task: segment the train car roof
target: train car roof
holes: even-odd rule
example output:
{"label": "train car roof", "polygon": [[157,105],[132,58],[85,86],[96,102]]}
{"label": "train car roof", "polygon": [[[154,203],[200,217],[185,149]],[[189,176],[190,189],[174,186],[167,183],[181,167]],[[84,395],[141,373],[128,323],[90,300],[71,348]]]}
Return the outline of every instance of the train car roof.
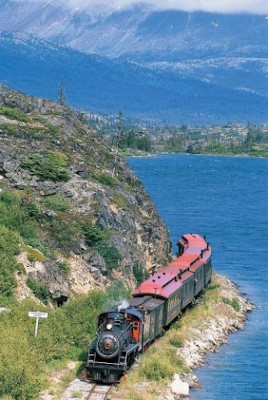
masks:
{"label": "train car roof", "polygon": [[142,304],[142,307],[146,310],[151,311],[157,308],[166,302],[164,301],[166,300],[155,298],[150,297],[150,299],[146,301],[146,302]]}
{"label": "train car roof", "polygon": [[207,243],[205,239],[199,235],[197,234],[189,233],[191,234],[184,234],[178,243],[186,244],[190,247],[206,248],[207,247]]}
{"label": "train car roof", "polygon": [[177,267],[186,268],[190,266],[192,264],[199,258],[200,254],[200,252],[198,253],[188,253],[188,251],[184,253],[180,256],[180,257],[172,261],[169,265],[173,267]]}
{"label": "train car roof", "polygon": [[158,296],[163,298],[167,298],[174,292],[180,288],[186,280],[187,281],[193,274],[187,269],[183,270],[178,267],[174,267],[170,265],[161,271],[157,272],[141,284],[138,289],[133,292],[134,297],[142,295],[149,295]]}

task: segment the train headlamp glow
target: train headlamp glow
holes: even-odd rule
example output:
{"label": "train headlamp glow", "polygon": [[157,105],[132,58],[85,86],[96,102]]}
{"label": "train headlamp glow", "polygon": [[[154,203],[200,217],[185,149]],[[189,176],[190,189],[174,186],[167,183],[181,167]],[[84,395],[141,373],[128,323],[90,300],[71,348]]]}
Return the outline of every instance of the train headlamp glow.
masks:
{"label": "train headlamp glow", "polygon": [[113,329],[112,328],[112,324],[110,323],[106,325],[106,329],[109,330]]}

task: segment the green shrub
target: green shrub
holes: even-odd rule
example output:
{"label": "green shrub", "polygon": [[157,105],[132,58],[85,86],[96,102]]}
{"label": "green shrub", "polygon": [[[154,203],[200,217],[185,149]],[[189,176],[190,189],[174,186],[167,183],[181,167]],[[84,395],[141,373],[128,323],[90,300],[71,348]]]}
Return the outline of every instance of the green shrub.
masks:
{"label": "green shrub", "polygon": [[46,304],[48,301],[50,297],[50,293],[47,285],[34,279],[30,278],[27,281],[27,285],[32,291],[36,297]]}
{"label": "green shrub", "polygon": [[28,116],[25,114],[17,110],[18,109],[2,106],[0,106],[0,115],[4,115],[13,119],[24,122],[28,122],[30,120]]}
{"label": "green shrub", "polygon": [[68,170],[66,169],[68,157],[64,154],[59,152],[47,151],[44,155],[36,154],[29,156],[29,158],[22,161],[21,164],[22,167],[28,169],[33,174],[38,176],[41,180],[64,181],[68,181],[70,178]]}
{"label": "green shrub", "polygon": [[88,223],[83,223],[80,225],[85,238],[85,242],[87,246],[92,247],[104,240],[106,240],[108,236],[108,232],[102,229],[97,226],[92,225],[90,222],[86,222]]}
{"label": "green shrub", "polygon": [[50,134],[54,137],[56,137],[60,136],[62,132],[61,131],[58,127],[48,122],[45,122],[44,124],[49,134]]}
{"label": "green shrub", "polygon": [[1,124],[0,127],[2,129],[9,135],[17,137],[21,137],[21,133],[16,125],[12,124],[4,123],[5,124]]}
{"label": "green shrub", "polygon": [[84,235],[86,245],[90,247],[98,252],[99,252],[104,259],[109,269],[112,270],[118,267],[120,261],[121,261],[122,257],[119,251],[115,245],[109,241],[110,232],[106,230],[104,230],[97,226],[93,226],[89,221],[88,223],[80,224],[81,229]]}
{"label": "green shrub", "polygon": [[148,271],[144,270],[146,269],[142,267],[137,263],[136,262],[133,266],[133,274],[136,280],[138,286],[139,285],[143,282],[143,281],[149,277],[149,275]]}
{"label": "green shrub", "polygon": [[150,381],[159,381],[165,379],[172,379],[173,375],[178,371],[178,365],[179,361],[175,351],[168,349],[166,349],[165,353],[165,357],[158,351],[156,347],[151,347],[148,352],[148,357],[144,357],[140,366],[139,375],[144,378]]}
{"label": "green shrub", "polygon": [[[21,265],[16,262],[15,256],[19,254],[23,249],[27,251],[30,261],[39,260],[44,262],[45,258],[41,252],[35,249],[37,247],[42,247],[39,238],[39,230],[37,221],[35,219],[39,214],[39,209],[37,205],[23,197],[18,196],[4,189],[0,194],[0,213],[1,217],[0,234],[0,294],[7,297],[12,296],[14,288],[16,287],[16,281],[13,274],[17,271],[22,271]],[[27,246],[31,244],[34,248]]]}
{"label": "green shrub", "polygon": [[57,242],[56,244],[63,248],[66,248],[66,250],[70,249],[78,247],[77,246],[77,241],[80,234],[79,228],[76,222],[75,221],[71,221],[59,219],[53,219],[47,226],[48,229],[53,240]]}
{"label": "green shrub", "polygon": [[112,200],[112,202],[118,206],[119,208],[123,208],[126,207],[126,202],[125,198],[124,198],[121,196],[115,196]]}
{"label": "green shrub", "polygon": [[119,263],[122,259],[122,257],[119,251],[116,246],[112,243],[107,241],[103,241],[94,246],[94,249],[98,251],[104,259],[106,263],[108,268],[110,271],[119,267]]}
{"label": "green shrub", "polygon": [[118,185],[118,179],[106,173],[93,172],[92,175],[95,180],[102,184],[109,186],[114,186]]}
{"label": "green shrub", "polygon": [[10,256],[14,256],[18,254],[19,254],[20,248],[21,239],[19,235],[14,231],[2,225],[0,225],[0,253],[4,253],[9,255]]}
{"label": "green shrub", "polygon": [[38,236],[38,223],[32,218],[30,218],[30,212],[24,204],[20,198],[14,196],[9,198],[0,196],[0,206],[1,224],[14,231],[20,234],[23,238],[27,239],[31,237],[34,237]]}
{"label": "green shrub", "polygon": [[221,287],[219,286],[221,285],[211,282],[207,285],[206,290],[214,290]]}
{"label": "green shrub", "polygon": [[231,305],[234,309],[234,310],[238,312],[239,310],[240,312],[240,306],[239,302],[237,298],[230,299],[226,297],[223,297],[222,300],[223,303],[226,304]]}
{"label": "green shrub", "polygon": [[169,341],[171,345],[177,348],[181,348],[183,345],[183,343],[181,339],[175,336],[173,337],[171,337]]}
{"label": "green shrub", "polygon": [[106,290],[106,296],[108,300],[107,305],[106,303],[104,307],[108,309],[111,305],[111,303],[112,299],[115,304],[115,305],[119,305],[123,298],[124,299],[130,299],[131,297],[131,289],[127,288],[122,280],[116,280],[112,282],[112,283]]}
{"label": "green shrub", "polygon": [[70,265],[68,263],[64,262],[57,262],[57,264],[61,271],[66,274],[69,274],[70,270]]}
{"label": "green shrub", "polygon": [[0,296],[7,297],[11,297],[13,294],[13,290],[16,288],[17,284],[16,280],[14,276],[14,272],[18,269],[19,269],[19,265],[18,265],[13,257],[0,251]]}
{"label": "green shrub", "polygon": [[60,211],[65,212],[63,211],[68,211],[70,207],[70,202],[67,201],[62,198],[61,195],[57,194],[53,195],[52,195],[45,198],[43,204],[45,207],[50,208],[55,211]]}
{"label": "green shrub", "polygon": [[20,269],[19,264],[16,262],[15,257],[19,252],[21,239],[19,235],[15,232],[8,228],[4,226],[0,225],[0,296],[9,297],[13,295],[13,290],[17,285],[16,280],[14,276],[14,272]]}
{"label": "green shrub", "polygon": [[0,397],[10,395],[12,399],[21,400],[35,400],[38,396],[41,386],[40,368],[35,360],[35,358],[40,360],[39,355],[30,345],[27,336],[20,331],[21,324],[17,326],[5,326],[5,329],[1,329],[1,340],[0,357],[1,361],[0,366]]}
{"label": "green shrub", "polygon": [[33,217],[37,220],[39,220],[41,216],[41,211],[40,207],[36,203],[29,201],[27,201],[23,199],[22,201],[23,207],[24,205],[25,210],[29,217]]}

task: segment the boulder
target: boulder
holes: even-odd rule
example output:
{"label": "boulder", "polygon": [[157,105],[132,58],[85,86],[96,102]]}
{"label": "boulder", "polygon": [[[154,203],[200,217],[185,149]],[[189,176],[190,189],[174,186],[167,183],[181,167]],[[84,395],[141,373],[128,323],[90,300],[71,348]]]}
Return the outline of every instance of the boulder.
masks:
{"label": "boulder", "polygon": [[170,384],[169,386],[173,394],[174,393],[175,395],[184,396],[189,396],[189,383],[185,382],[183,382],[178,374],[175,374],[173,380]]}

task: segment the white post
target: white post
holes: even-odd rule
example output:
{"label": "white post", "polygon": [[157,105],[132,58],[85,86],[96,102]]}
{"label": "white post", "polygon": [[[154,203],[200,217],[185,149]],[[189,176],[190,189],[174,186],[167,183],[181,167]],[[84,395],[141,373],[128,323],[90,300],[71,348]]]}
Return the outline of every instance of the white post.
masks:
{"label": "white post", "polygon": [[35,332],[35,339],[37,336],[38,328],[39,318],[40,317],[36,317]]}

